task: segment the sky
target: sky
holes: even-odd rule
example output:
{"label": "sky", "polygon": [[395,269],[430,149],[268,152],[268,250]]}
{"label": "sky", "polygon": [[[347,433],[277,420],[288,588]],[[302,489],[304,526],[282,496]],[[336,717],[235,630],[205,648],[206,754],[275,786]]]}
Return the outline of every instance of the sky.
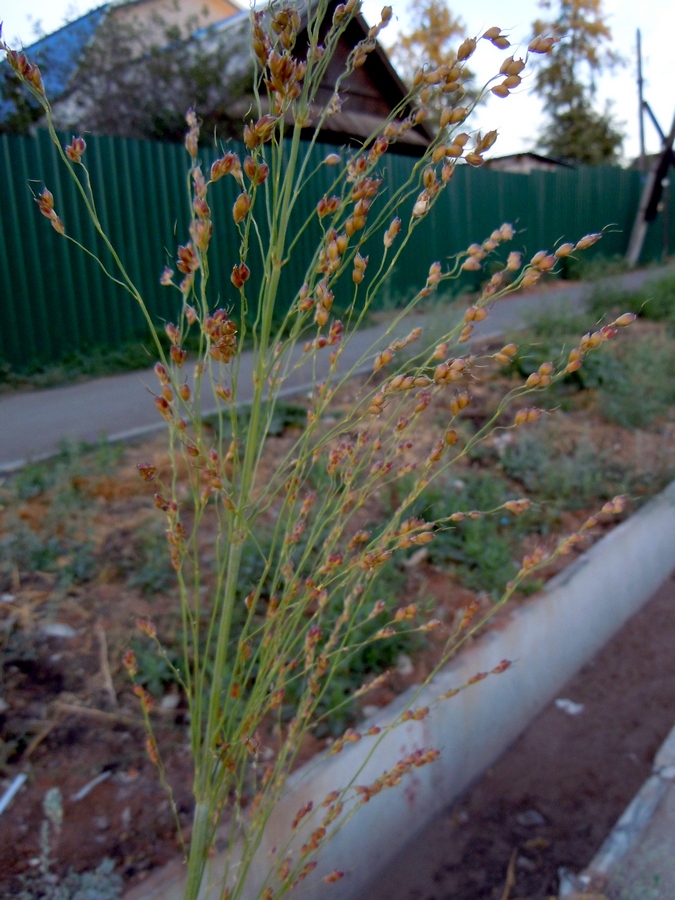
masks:
{"label": "sky", "polygon": [[[675,3],[671,0],[647,0],[641,3],[630,0],[604,0],[604,9],[613,37],[613,48],[626,59],[626,66],[613,73],[604,74],[598,84],[598,103],[601,108],[607,100],[612,103],[615,117],[625,134],[624,157],[629,160],[639,154],[638,104],[636,80],[636,29],[641,28],[644,84],[644,94],[663,130],[668,133],[675,114],[675,94],[672,89],[675,78],[675,56],[672,50],[672,36],[675,32]],[[531,90],[532,79],[525,77],[521,87],[504,100],[492,96],[473,121],[473,127],[484,131],[497,128],[500,138],[491,153],[499,155],[533,149],[542,121],[541,105]],[[21,2],[0,0],[0,19],[3,23],[3,38],[14,46],[31,44],[37,23],[47,34],[67,21],[101,4],[99,0],[25,0]],[[470,34],[478,34],[495,24],[507,32],[515,48],[529,41],[532,20],[545,16],[534,0],[478,0],[450,0],[451,11],[463,20]],[[481,42],[471,64],[481,80],[486,80],[499,69],[503,55],[486,42]],[[385,45],[394,41],[397,27],[405,28],[407,3],[402,0],[390,0],[395,18],[382,37]],[[645,120],[645,140],[647,152],[656,152],[660,145],[658,134],[650,122]],[[364,0],[364,13],[370,23],[377,22],[383,3],[376,0]]]}

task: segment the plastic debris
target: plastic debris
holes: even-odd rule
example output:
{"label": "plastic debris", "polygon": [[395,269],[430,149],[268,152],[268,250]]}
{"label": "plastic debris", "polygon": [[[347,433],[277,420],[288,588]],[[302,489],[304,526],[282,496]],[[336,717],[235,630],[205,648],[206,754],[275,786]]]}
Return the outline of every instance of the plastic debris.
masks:
{"label": "plastic debris", "polygon": [[79,791],[72,795],[71,800],[76,802],[83,799],[99,784],[106,780],[111,776],[112,772],[107,770],[97,776],[82,787]]}
{"label": "plastic debris", "polygon": [[559,698],[555,700],[555,707],[572,716],[578,715],[584,711],[584,705],[565,698]]}
{"label": "plastic debris", "polygon": [[15,777],[8,788],[0,799],[0,815],[5,811],[27,779],[27,776],[24,772]]}
{"label": "plastic debris", "polygon": [[68,625],[63,623],[54,622],[45,625],[40,629],[45,636],[56,638],[70,638],[74,637],[78,634],[75,629]]}
{"label": "plastic debris", "polygon": [[542,814],[535,809],[529,809],[521,813],[520,813],[515,816],[517,823],[525,827],[540,827],[546,824],[546,820]]}
{"label": "plastic debris", "polygon": [[414,664],[410,656],[404,653],[400,653],[397,657],[395,665],[396,671],[399,675],[406,676],[411,674],[414,670]]}

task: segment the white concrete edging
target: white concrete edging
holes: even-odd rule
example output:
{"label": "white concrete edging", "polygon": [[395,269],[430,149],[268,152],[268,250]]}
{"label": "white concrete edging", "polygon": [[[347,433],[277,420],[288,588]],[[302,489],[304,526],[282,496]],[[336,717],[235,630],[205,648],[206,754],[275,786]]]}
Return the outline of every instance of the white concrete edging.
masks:
{"label": "white concrete edging", "polygon": [[[492,676],[434,707],[425,720],[406,722],[387,734],[370,758],[374,738],[364,738],[337,755],[304,767],[292,776],[286,796],[272,814],[245,893],[246,900],[257,897],[276,848],[287,844],[290,820],[310,800],[317,810],[328,793],[351,783],[369,784],[413,750],[435,748],[442,752],[434,763],[413,770],[398,787],[384,791],[360,808],[354,816],[321,851],[318,868],[302,883],[302,896],[314,900],[355,900],[363,895],[367,885],[428,822],[492,765],[559,690],[612,636],[644,604],[675,567],[675,482],[596,544],[586,554],[549,582],[543,592],[511,611],[507,619],[481,637],[449,663],[442,673],[416,698],[414,706],[431,706],[439,695],[461,685],[478,672],[488,671],[505,658],[515,663],[504,673]],[[182,897],[182,880],[172,866],[173,875],[158,873],[128,895],[136,900],[177,900]],[[358,728],[363,733],[370,725],[387,726],[410,703],[414,688]],[[299,827],[293,840],[298,847],[320,822],[308,815],[304,829]],[[320,878],[336,869],[346,873],[344,878],[328,887]],[[203,891],[204,900],[221,897],[216,888]],[[214,858],[213,875],[218,871],[218,857]]]}

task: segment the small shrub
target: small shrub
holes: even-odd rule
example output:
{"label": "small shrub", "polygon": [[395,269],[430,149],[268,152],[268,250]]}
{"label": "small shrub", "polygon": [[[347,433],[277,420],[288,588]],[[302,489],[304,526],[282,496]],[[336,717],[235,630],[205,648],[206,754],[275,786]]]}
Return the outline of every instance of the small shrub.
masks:
{"label": "small shrub", "polygon": [[589,312],[599,318],[607,315],[619,309],[628,311],[650,320],[667,322],[671,333],[675,336],[675,275],[670,274],[656,281],[648,281],[639,291],[621,291],[604,288],[598,288],[593,294],[589,303]]}
{"label": "small shrub", "polygon": [[71,869],[65,876],[61,877],[54,872],[52,854],[60,833],[63,820],[63,806],[60,788],[51,788],[46,792],[43,804],[45,817],[41,826],[40,855],[36,871],[24,877],[19,900],[119,900],[122,895],[123,882],[121,876],[114,872],[115,864],[111,859],[104,859],[95,870],[78,873]]}
{"label": "small shrub", "polygon": [[650,338],[634,340],[630,345],[615,352],[614,363],[610,376],[599,385],[599,401],[603,414],[609,421],[628,428],[644,428],[649,426],[657,419],[673,412],[672,408],[675,403],[675,341],[664,336],[656,339]]}
{"label": "small shrub", "polygon": [[607,499],[615,494],[618,488],[625,487],[625,475],[600,453],[591,440],[583,435],[575,442],[570,453],[560,446],[559,432],[543,424],[531,432],[520,436],[513,443],[506,446],[502,458],[502,465],[505,472],[511,479],[522,484],[528,493],[540,500],[555,504],[559,509],[577,509],[586,507],[599,499]]}

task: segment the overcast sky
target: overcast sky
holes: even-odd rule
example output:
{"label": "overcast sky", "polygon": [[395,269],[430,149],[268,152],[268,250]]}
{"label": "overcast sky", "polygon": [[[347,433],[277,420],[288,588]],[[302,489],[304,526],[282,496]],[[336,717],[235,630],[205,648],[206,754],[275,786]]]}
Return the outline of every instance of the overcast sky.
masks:
{"label": "overcast sky", "polygon": [[[635,48],[637,27],[642,31],[643,70],[645,81],[645,95],[664,131],[668,132],[675,113],[675,56],[672,45],[675,28],[675,2],[671,0],[605,0],[604,6],[613,35],[614,48],[626,58],[628,64],[616,73],[604,75],[599,84],[599,101],[612,100],[615,115],[625,131],[624,155],[629,159],[639,152]],[[522,88],[503,101],[493,97],[473,125],[482,129],[497,128],[501,136],[493,151],[495,155],[532,149],[541,121],[541,109],[525,78]],[[66,21],[99,5],[98,0],[26,0],[20,1],[0,0],[0,20],[4,21],[3,36],[8,42],[28,44],[33,40],[37,23],[46,32],[53,31]],[[509,32],[513,44],[528,41],[531,23],[540,14],[535,0],[480,0],[476,2],[455,0],[449,4],[454,13],[462,18],[471,34],[476,34],[495,24]],[[486,42],[481,42],[480,51],[472,61],[472,67],[485,80],[498,68],[502,55]],[[393,41],[397,24],[405,27],[407,3],[393,0],[392,5],[397,19],[383,35],[385,43]],[[371,23],[378,19],[382,3],[375,0],[365,0],[364,12]],[[646,150],[654,152],[659,148],[659,139],[652,125],[646,122]]]}

